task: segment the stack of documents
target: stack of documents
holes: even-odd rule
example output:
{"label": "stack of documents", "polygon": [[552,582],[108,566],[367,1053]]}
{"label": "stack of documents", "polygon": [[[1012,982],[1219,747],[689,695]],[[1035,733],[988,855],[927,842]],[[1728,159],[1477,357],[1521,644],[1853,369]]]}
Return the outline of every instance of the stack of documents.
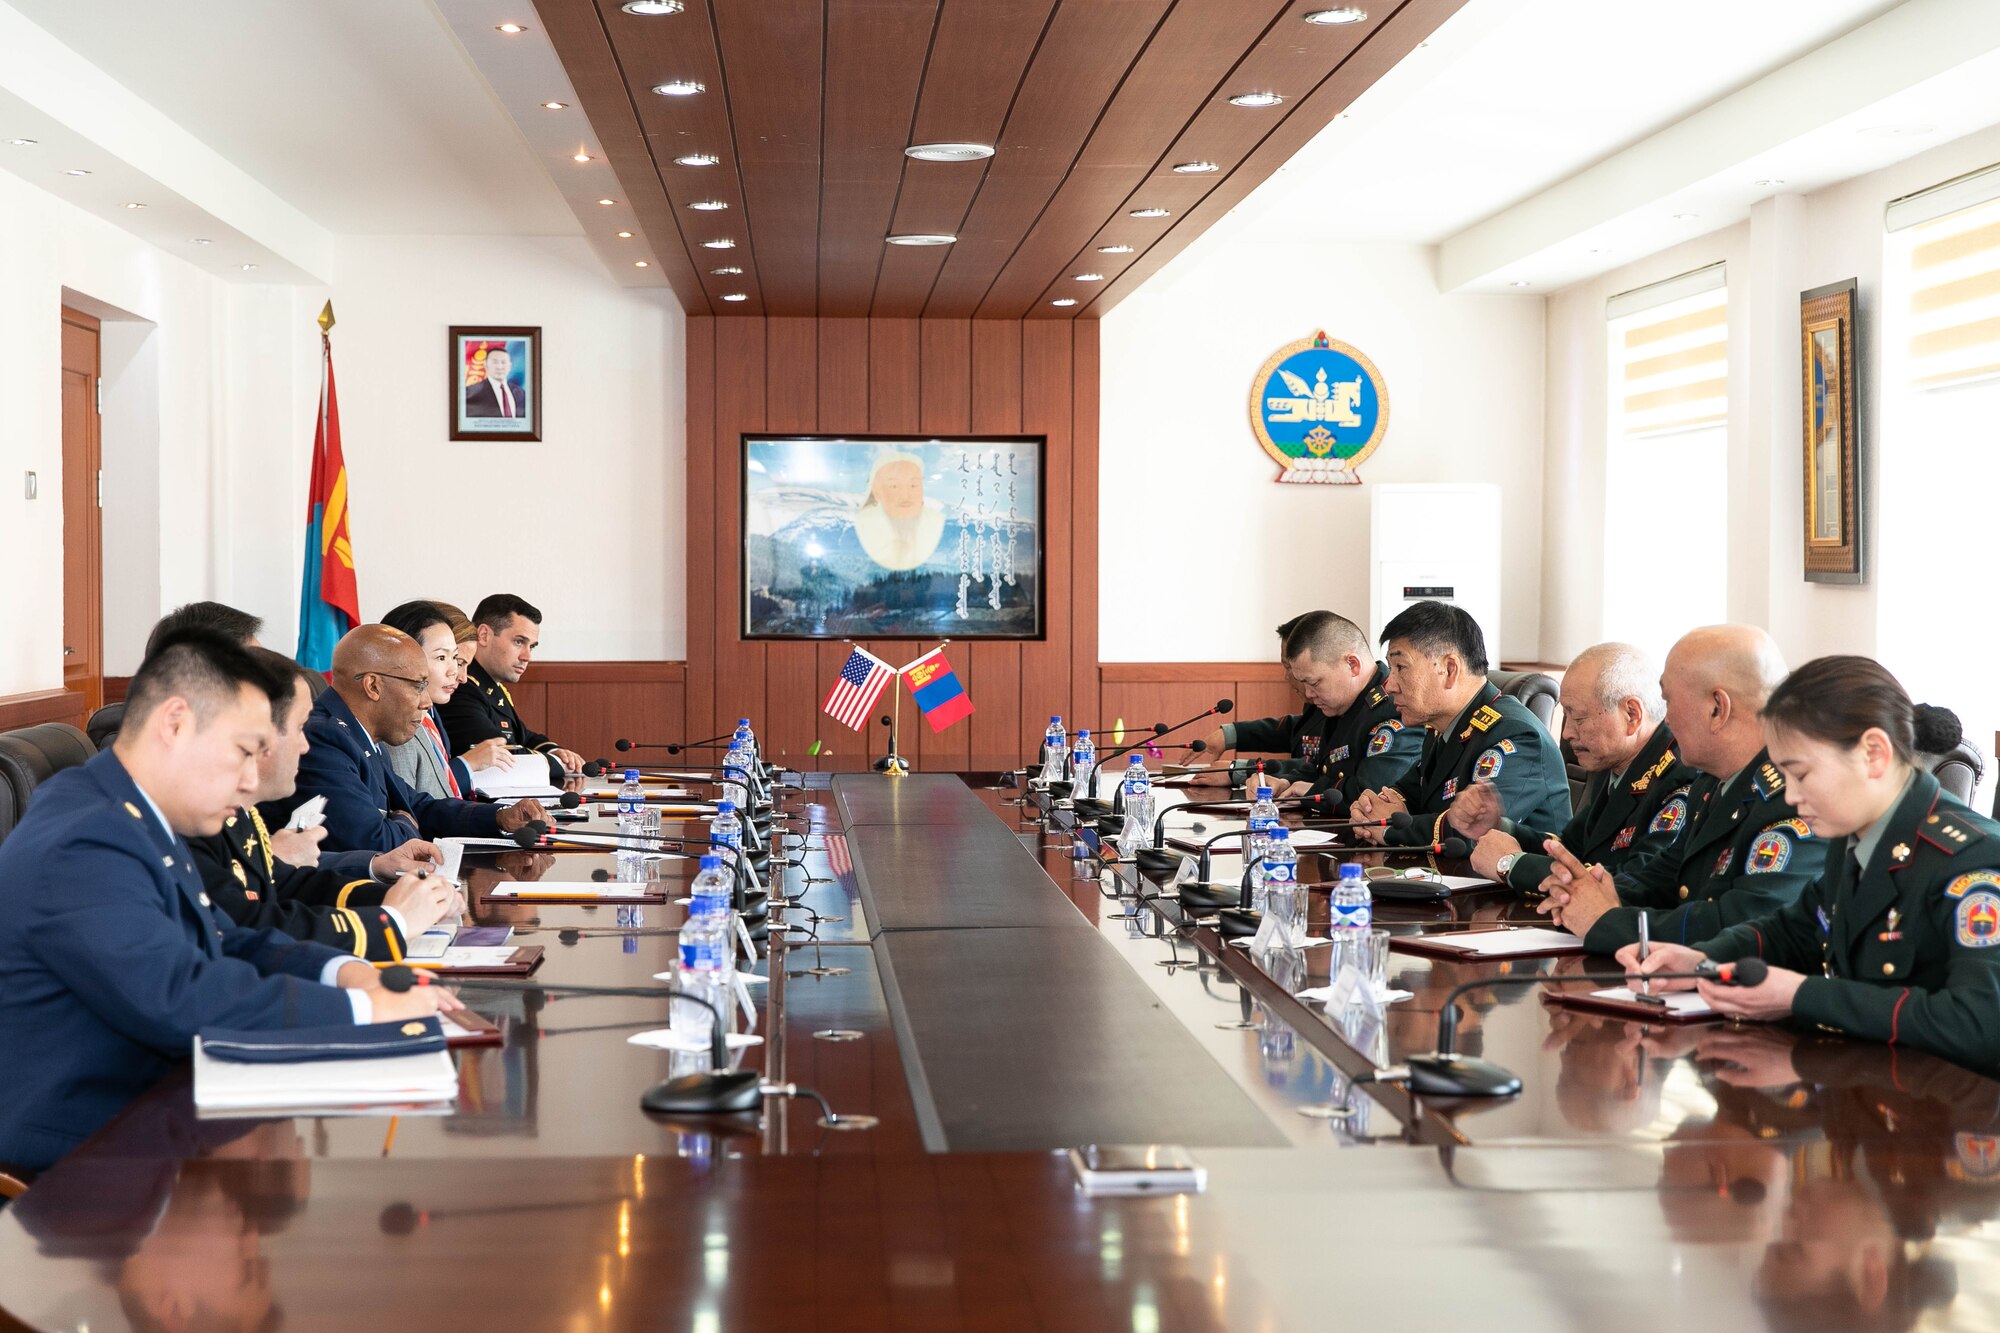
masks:
{"label": "stack of documents", "polygon": [[459,1078],[446,1051],[348,1060],[319,1060],[295,1063],[236,1063],[207,1056],[197,1037],[193,1056],[195,1104],[202,1114],[287,1112],[323,1114],[371,1108],[448,1110],[456,1100]]}
{"label": "stack of documents", "polygon": [[470,776],[475,790],[488,796],[501,799],[559,797],[562,790],[550,784],[550,765],[539,755],[517,756],[512,768],[491,767],[471,771]]}

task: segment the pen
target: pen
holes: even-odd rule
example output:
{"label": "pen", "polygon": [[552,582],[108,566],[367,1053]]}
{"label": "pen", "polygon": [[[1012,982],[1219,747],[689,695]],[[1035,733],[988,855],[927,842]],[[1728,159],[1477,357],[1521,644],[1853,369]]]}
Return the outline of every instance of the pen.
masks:
{"label": "pen", "polygon": [[[1639,916],[1638,960],[1643,965],[1649,954],[1649,924],[1646,912],[1642,909]],[[1641,993],[1650,995],[1650,979],[1641,977]]]}

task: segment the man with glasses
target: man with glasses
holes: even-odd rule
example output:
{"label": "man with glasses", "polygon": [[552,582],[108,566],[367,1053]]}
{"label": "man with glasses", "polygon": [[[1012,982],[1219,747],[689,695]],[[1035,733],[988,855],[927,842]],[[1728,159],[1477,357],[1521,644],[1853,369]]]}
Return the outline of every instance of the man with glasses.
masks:
{"label": "man with glasses", "polygon": [[300,764],[297,789],[292,797],[258,807],[268,824],[281,825],[298,805],[315,796],[326,796],[327,848],[391,851],[412,837],[501,836],[548,815],[536,801],[523,801],[507,807],[429,796],[412,791],[391,769],[386,750],[414,737],[430,705],[426,664],[417,640],[383,624],[357,626],[337,644],[329,674],[331,687],[316,702],[304,726],[310,747]]}

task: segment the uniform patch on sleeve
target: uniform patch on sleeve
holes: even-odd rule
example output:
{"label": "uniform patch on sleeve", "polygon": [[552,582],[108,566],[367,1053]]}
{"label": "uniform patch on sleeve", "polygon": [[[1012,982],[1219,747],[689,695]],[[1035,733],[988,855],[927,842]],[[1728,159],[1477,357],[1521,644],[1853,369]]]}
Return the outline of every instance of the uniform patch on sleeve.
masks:
{"label": "uniform patch on sleeve", "polygon": [[1612,844],[1612,850],[1617,851],[1629,848],[1636,833],[1636,826],[1627,826],[1619,831]]}
{"label": "uniform patch on sleeve", "polygon": [[1497,777],[1502,769],[1506,756],[1500,746],[1495,746],[1482,752],[1475,763],[1473,774],[1475,780],[1489,781]]}
{"label": "uniform patch on sleeve", "polygon": [[1394,742],[1396,735],[1403,727],[1402,722],[1393,720],[1382,723],[1371,732],[1367,748],[1367,757],[1373,757],[1386,752]]}
{"label": "uniform patch on sleeve", "polygon": [[1946,897],[1956,899],[1964,897],[1969,890],[1981,887],[1991,887],[2000,890],[2000,871],[1988,870],[1980,870],[1959,875],[1950,882],[1944,891]]}
{"label": "uniform patch on sleeve", "polygon": [[1785,869],[1793,852],[1793,840],[1789,826],[1792,821],[1784,825],[1775,826],[1760,833],[1751,845],[1745,861],[1745,874],[1775,873]]}
{"label": "uniform patch on sleeve", "polygon": [[1652,834],[1665,833],[1675,836],[1686,822],[1688,810],[1685,795],[1676,795],[1663,804],[1648,826],[1648,832]]}
{"label": "uniform patch on sleeve", "polygon": [[1982,887],[1964,895],[1959,901],[1956,913],[1956,935],[1959,946],[1967,948],[1985,948],[2000,944],[2000,894],[1989,888]]}

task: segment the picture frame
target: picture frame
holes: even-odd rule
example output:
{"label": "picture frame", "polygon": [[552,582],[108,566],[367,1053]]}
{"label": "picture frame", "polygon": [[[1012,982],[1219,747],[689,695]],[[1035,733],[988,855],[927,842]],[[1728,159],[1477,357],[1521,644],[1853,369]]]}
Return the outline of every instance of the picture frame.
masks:
{"label": "picture frame", "polygon": [[1864,543],[1866,520],[1858,386],[1864,381],[1858,365],[1858,281],[1850,279],[1801,292],[1801,385],[1802,389],[1803,571],[1807,582],[1865,584]]}
{"label": "picture frame", "polygon": [[[541,327],[473,325],[448,328],[448,394],[449,440],[456,442],[542,441]],[[499,355],[506,356],[505,388],[496,392],[487,371]]]}
{"label": "picture frame", "polygon": [[739,602],[740,632],[745,640],[931,639],[1040,641],[1046,638],[1046,435],[745,434],[741,438],[738,532],[741,543]]}

